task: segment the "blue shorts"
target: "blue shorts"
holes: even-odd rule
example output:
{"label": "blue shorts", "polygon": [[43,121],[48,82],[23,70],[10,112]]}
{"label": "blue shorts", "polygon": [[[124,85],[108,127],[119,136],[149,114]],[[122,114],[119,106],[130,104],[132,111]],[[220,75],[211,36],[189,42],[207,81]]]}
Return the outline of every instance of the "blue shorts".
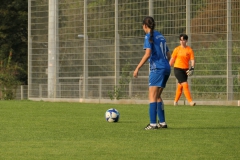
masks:
{"label": "blue shorts", "polygon": [[149,86],[155,86],[163,88],[165,88],[167,82],[170,75],[170,71],[165,71],[164,69],[162,70],[158,70],[150,71],[149,78]]}

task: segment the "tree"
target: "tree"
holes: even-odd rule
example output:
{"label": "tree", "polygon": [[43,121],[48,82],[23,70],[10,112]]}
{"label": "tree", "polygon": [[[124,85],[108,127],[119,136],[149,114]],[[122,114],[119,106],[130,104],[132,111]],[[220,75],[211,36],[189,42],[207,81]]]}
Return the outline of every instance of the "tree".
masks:
{"label": "tree", "polygon": [[[27,35],[28,15],[28,1],[26,0],[1,0],[0,7],[0,60],[1,64],[8,62],[9,55],[10,51],[12,55],[11,58],[11,63],[12,65],[16,65],[23,69],[23,70],[27,71],[27,39],[28,33]],[[23,72],[20,74],[16,74],[12,75],[14,79],[15,77],[22,84],[27,84],[27,72]],[[3,70],[0,71],[3,72]]]}
{"label": "tree", "polygon": [[15,98],[15,95],[17,87],[21,82],[18,79],[18,75],[23,74],[26,72],[20,67],[16,64],[13,64],[12,61],[12,51],[10,51],[8,58],[9,59],[5,62],[1,61],[0,68],[0,99],[10,100]]}

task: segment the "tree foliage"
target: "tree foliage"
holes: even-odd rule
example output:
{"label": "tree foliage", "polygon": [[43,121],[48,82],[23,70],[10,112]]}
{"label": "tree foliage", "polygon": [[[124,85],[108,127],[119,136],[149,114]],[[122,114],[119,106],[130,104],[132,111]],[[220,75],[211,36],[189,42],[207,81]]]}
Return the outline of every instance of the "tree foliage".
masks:
{"label": "tree foliage", "polygon": [[12,63],[12,51],[10,51],[8,58],[8,60],[4,62],[5,61],[1,61],[0,68],[0,99],[10,100],[15,98],[15,93],[17,86],[21,83],[18,78],[20,76],[18,75],[26,74],[26,71],[17,65]]}
{"label": "tree foliage", "polygon": [[[12,55],[11,58],[11,63],[20,67],[26,71],[27,71],[27,40],[28,12],[28,1],[26,0],[1,0],[0,7],[0,60],[1,64],[8,62],[9,55],[10,51]],[[27,83],[27,75],[25,71],[24,73],[12,75],[13,76],[22,83],[22,84]],[[0,71],[3,72],[3,70]]]}

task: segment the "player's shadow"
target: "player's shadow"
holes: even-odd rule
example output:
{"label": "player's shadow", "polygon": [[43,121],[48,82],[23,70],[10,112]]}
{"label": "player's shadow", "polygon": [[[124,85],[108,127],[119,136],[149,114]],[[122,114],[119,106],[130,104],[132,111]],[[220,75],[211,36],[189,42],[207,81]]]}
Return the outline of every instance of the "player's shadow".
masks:
{"label": "player's shadow", "polygon": [[240,126],[208,126],[202,127],[204,126],[195,127],[197,126],[191,127],[174,127],[168,126],[167,130],[168,129],[173,130],[221,130],[225,129],[229,130],[230,129],[234,129],[239,130],[240,128]]}
{"label": "player's shadow", "polygon": [[138,121],[125,121],[120,120],[120,121],[116,123],[138,123]]}

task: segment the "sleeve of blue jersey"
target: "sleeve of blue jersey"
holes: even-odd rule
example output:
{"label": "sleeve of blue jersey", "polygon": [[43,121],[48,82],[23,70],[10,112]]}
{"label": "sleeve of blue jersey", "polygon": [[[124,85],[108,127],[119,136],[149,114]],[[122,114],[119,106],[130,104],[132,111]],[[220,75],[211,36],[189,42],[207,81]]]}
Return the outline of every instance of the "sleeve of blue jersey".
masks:
{"label": "sleeve of blue jersey", "polygon": [[149,40],[149,36],[146,35],[144,40],[144,44],[143,48],[144,50],[149,49],[151,49],[151,46]]}

